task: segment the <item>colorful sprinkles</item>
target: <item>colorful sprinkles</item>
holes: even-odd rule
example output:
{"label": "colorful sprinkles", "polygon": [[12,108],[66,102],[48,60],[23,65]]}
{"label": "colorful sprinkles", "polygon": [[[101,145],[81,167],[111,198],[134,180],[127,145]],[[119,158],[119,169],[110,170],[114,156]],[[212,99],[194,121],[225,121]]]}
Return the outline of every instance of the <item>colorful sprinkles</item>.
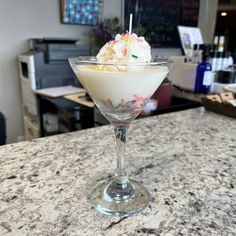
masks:
{"label": "colorful sprinkles", "polygon": [[[131,36],[130,35],[128,31],[126,31],[126,33],[121,35],[119,40],[112,40],[107,43],[107,44],[112,46],[119,42],[120,41],[122,41],[126,43],[126,45],[129,43],[131,43],[135,41],[139,42],[140,43],[144,42],[144,37],[139,37],[135,38]],[[123,54],[126,58],[128,55],[128,50],[127,45],[123,50]],[[138,56],[133,54],[130,56],[136,59],[138,58]]]}
{"label": "colorful sprinkles", "polygon": [[148,97],[144,97],[136,95],[134,95],[132,100],[126,101],[126,100],[122,98],[119,104],[115,105],[112,102],[109,98],[106,99],[101,101],[107,108],[112,110],[115,111],[120,111],[120,112],[124,111],[128,109],[135,109],[135,110],[139,109],[143,109],[143,108],[149,99]]}
{"label": "colorful sprinkles", "polygon": [[132,53],[132,57],[136,59],[139,57],[137,56],[133,54]]}

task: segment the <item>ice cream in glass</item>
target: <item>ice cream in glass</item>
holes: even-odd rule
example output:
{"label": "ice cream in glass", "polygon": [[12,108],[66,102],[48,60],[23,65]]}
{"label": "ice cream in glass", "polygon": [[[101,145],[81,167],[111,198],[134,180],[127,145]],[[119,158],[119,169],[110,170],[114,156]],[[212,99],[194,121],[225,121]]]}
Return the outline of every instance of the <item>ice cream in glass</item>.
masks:
{"label": "ice cream in glass", "polygon": [[124,216],[128,216],[143,210],[148,204],[150,199],[150,195],[145,186],[135,181],[128,178],[125,171],[125,148],[128,130],[130,124],[138,115],[143,109],[147,102],[165,78],[169,70],[171,63],[166,60],[161,60],[151,57],[151,49],[144,37],[139,37],[133,33],[128,32],[124,34],[117,34],[114,39],[104,45],[100,50],[96,57],[82,57],[69,59],[70,64],[77,77],[101,112],[114,127],[117,147],[117,168],[116,175],[112,178],[99,182],[91,191],[89,195],[90,200],[95,209],[107,215]]}

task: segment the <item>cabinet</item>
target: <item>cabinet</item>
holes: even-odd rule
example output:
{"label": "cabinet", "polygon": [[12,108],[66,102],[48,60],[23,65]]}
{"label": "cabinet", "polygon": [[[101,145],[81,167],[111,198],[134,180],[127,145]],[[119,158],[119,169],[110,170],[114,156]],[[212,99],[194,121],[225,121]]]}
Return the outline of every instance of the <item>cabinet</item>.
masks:
{"label": "cabinet", "polygon": [[[83,129],[94,127],[94,109],[79,104],[75,102],[69,100],[63,97],[55,98],[51,98],[39,95],[37,95],[38,107],[39,113],[40,135],[41,137],[73,131]],[[53,130],[52,125],[55,125]],[[50,127],[50,123],[52,124]],[[49,121],[52,120],[52,122]],[[53,117],[54,114],[54,119]]]}

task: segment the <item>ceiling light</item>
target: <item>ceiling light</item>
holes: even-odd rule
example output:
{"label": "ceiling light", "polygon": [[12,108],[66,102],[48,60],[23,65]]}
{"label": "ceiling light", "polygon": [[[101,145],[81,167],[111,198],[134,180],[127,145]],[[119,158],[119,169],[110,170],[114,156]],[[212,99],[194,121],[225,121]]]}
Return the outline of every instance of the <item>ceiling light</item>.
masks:
{"label": "ceiling light", "polygon": [[221,16],[227,16],[227,12],[221,12]]}

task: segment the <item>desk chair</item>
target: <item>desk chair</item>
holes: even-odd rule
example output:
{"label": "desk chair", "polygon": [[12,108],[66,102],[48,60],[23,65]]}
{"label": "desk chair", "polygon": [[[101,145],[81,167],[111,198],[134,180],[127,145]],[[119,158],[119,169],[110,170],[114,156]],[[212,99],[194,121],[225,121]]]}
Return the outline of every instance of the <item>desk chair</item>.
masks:
{"label": "desk chair", "polygon": [[2,145],[6,144],[6,121],[4,116],[0,111],[0,145]]}

